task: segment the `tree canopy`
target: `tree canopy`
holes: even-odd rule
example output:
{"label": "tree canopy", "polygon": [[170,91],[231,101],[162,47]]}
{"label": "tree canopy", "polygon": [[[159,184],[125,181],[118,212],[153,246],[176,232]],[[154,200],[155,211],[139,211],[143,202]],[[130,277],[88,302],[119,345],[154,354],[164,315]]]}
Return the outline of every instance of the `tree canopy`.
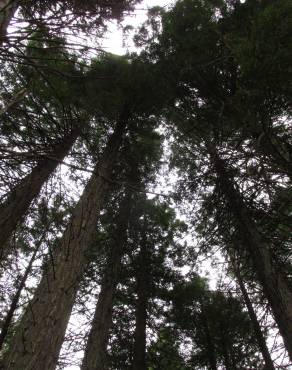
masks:
{"label": "tree canopy", "polygon": [[215,370],[288,369],[292,363],[292,317],[291,204],[292,154],[291,108],[292,2],[287,0],[177,0],[170,6],[149,8],[147,20],[137,28],[133,37],[137,51],[120,56],[102,50],[102,42],[110,21],[122,22],[126,14],[135,15],[137,1],[4,1],[0,2],[0,157],[0,370],[70,370]]}

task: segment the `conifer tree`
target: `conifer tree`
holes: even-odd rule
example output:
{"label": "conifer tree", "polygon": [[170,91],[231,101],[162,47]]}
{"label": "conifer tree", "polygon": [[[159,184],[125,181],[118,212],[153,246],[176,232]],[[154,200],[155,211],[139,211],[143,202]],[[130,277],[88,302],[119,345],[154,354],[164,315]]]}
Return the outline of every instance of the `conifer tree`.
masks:
{"label": "conifer tree", "polygon": [[8,352],[4,360],[4,368],[30,368],[34,366],[41,366],[45,369],[53,369],[57,366],[58,355],[60,350],[78,286],[86,265],[86,259],[85,252],[88,247],[95,232],[97,217],[102,207],[109,188],[112,171],[129,117],[126,109],[121,115],[117,124],[116,130],[109,141],[103,157],[95,168],[94,174],[88,183],[75,209],[71,219],[55,252],[52,259],[45,267],[43,276],[35,293],[34,297],[22,319]]}

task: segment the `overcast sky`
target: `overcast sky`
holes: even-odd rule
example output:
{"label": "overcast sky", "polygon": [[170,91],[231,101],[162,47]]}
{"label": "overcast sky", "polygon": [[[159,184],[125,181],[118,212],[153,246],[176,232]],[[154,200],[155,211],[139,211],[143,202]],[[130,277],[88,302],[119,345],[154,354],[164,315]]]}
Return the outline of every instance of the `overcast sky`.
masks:
{"label": "overcast sky", "polygon": [[[128,51],[134,51],[133,45],[131,42],[131,37],[126,41],[127,47],[123,46],[123,34],[121,29],[119,29],[116,23],[112,23],[109,27],[109,31],[105,38],[103,43],[103,47],[105,50],[115,54],[123,55]],[[137,27],[143,23],[147,18],[147,9],[156,6],[167,7],[175,1],[167,0],[145,0],[136,6],[136,9],[134,13],[126,17],[122,23],[124,25],[130,25],[134,27]]]}

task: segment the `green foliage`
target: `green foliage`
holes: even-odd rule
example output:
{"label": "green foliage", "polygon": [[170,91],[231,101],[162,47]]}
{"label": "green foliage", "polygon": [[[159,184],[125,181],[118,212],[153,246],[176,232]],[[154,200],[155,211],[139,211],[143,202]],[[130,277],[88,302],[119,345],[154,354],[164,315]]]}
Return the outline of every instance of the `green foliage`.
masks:
{"label": "green foliage", "polygon": [[214,358],[218,366],[220,364],[228,367],[228,364],[235,368],[247,369],[260,366],[261,362],[258,355],[258,349],[252,326],[248,315],[243,309],[241,302],[237,298],[218,292],[209,290],[206,280],[202,279],[195,275],[190,282],[178,285],[174,288],[173,295],[173,315],[172,319],[176,324],[193,342],[192,355],[190,359],[190,364],[196,368],[200,368],[200,366],[211,366],[211,358]]}
{"label": "green foliage", "polygon": [[175,336],[175,332],[169,328],[162,328],[159,333],[157,340],[153,343],[151,345],[148,351],[148,370],[186,370],[187,368],[182,356],[179,352],[178,344]]}

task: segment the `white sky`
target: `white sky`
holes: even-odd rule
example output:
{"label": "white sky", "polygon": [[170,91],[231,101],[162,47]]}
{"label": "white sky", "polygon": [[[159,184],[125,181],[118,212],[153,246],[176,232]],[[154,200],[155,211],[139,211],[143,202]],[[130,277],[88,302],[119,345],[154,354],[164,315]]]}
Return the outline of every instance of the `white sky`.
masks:
{"label": "white sky", "polygon": [[[116,22],[113,22],[109,27],[109,33],[105,37],[104,41],[102,45],[105,50],[115,54],[123,55],[128,51],[134,51],[135,49],[131,41],[131,35],[126,42],[127,46],[124,46],[123,37],[123,33],[121,29],[119,29]],[[147,18],[147,9],[156,6],[167,7],[174,3],[174,1],[168,0],[145,0],[136,6],[136,9],[134,13],[126,17],[122,23],[124,25],[130,25],[136,28],[144,22]]]}

